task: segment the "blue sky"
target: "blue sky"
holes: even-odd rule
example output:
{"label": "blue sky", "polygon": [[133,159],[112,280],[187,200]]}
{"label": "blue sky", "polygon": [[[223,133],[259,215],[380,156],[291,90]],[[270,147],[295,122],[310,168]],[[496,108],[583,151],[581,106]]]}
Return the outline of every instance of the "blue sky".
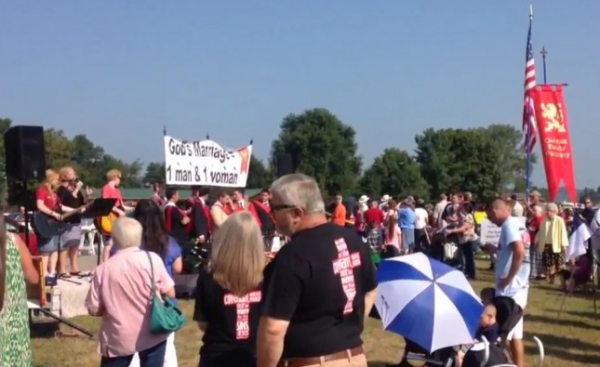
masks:
{"label": "blue sky", "polygon": [[[211,138],[229,147],[242,146],[253,136],[257,157],[266,158],[282,118],[289,113],[324,106],[357,130],[359,149],[367,165],[388,146],[414,150],[414,136],[425,128],[465,128],[505,122],[520,127],[523,88],[528,1],[411,1],[407,0],[353,1],[332,0],[210,1],[185,0],[9,1],[0,2],[0,116],[12,118],[16,124],[38,124],[63,130],[70,136],[83,133],[119,159],[163,160],[162,127],[166,124],[169,134],[182,139],[200,139],[210,132]],[[599,186],[600,180],[595,169],[597,157],[589,153],[600,135],[600,126],[597,122],[600,48],[596,46],[600,33],[600,1],[534,0],[535,17],[533,38],[540,83],[542,79],[541,45],[548,49],[548,82],[568,82],[567,96],[578,186]],[[533,182],[545,185],[542,164],[537,166]]]}

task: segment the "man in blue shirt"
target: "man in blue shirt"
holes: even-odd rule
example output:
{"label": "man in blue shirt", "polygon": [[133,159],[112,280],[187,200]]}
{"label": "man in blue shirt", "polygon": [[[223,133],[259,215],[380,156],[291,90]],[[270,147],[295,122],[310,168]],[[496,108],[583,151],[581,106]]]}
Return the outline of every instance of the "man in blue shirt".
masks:
{"label": "man in blue shirt", "polygon": [[415,245],[415,237],[414,233],[415,227],[415,222],[416,216],[413,208],[414,202],[413,198],[408,198],[402,202],[401,207],[399,211],[399,215],[398,220],[402,235],[402,249],[403,253],[412,253],[414,249]]}
{"label": "man in blue shirt", "polygon": [[[529,249],[530,243],[529,233],[521,220],[511,216],[511,209],[508,203],[501,199],[495,199],[488,207],[487,214],[490,221],[501,229],[499,244],[485,244],[487,252],[497,254],[495,273],[496,295],[510,297],[524,310],[527,303],[530,269]],[[511,353],[514,363],[520,367],[525,365],[523,338],[523,318],[522,318],[508,335]]]}

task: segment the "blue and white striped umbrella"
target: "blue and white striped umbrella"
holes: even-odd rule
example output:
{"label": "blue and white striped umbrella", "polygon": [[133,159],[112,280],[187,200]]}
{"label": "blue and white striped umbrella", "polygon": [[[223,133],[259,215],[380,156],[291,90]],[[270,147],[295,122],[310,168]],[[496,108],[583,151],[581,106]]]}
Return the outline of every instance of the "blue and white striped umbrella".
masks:
{"label": "blue and white striped umbrella", "polygon": [[380,264],[377,275],[378,281],[378,294],[375,304],[385,329],[400,334],[431,352],[450,346],[472,343],[476,332],[483,309],[483,305],[462,272],[420,253],[383,260]]}

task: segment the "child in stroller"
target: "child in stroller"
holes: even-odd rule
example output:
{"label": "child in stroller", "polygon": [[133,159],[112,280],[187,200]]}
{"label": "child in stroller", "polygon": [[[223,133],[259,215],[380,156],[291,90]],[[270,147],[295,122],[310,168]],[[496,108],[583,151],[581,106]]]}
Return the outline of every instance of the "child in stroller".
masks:
{"label": "child in stroller", "polygon": [[[523,315],[523,310],[510,297],[495,296],[495,288],[486,288],[481,293],[482,301],[486,306],[480,320],[480,326],[473,345],[450,347],[441,349],[432,353],[428,353],[414,343],[406,339],[406,346],[402,361],[396,367],[407,367],[412,366],[409,361],[421,361],[426,363],[422,367],[440,366],[445,367],[479,367],[512,366],[503,350],[503,345],[509,333],[515,326]],[[538,366],[543,364],[543,348],[540,341],[536,338],[540,351],[540,360]]]}

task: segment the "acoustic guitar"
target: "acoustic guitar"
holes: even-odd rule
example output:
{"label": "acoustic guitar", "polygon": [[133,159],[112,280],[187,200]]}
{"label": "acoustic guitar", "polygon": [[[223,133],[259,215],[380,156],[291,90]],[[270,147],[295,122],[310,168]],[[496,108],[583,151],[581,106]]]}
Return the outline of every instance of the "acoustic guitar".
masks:
{"label": "acoustic guitar", "polygon": [[100,233],[107,236],[111,235],[112,231],[113,223],[120,217],[116,213],[112,212],[107,215],[94,218],[94,224]]}
{"label": "acoustic guitar", "polygon": [[[32,223],[35,231],[40,237],[45,238],[51,238],[58,235],[62,234],[67,225],[62,221],[58,221],[48,215],[38,211],[33,214],[33,219]],[[66,219],[71,216],[82,213],[87,206],[82,207],[74,210],[61,215],[62,220]]]}

